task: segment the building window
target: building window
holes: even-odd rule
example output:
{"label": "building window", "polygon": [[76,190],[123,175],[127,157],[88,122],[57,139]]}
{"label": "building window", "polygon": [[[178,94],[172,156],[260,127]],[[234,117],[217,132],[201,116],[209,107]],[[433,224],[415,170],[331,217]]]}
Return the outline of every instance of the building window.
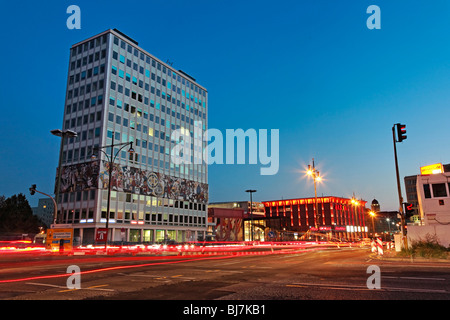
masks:
{"label": "building window", "polygon": [[433,196],[436,197],[446,197],[447,195],[447,193],[445,183],[438,183],[436,184],[432,184],[433,192]]}
{"label": "building window", "polygon": [[424,197],[427,199],[431,198],[431,193],[430,186],[429,184],[425,184],[423,185],[424,193]]}

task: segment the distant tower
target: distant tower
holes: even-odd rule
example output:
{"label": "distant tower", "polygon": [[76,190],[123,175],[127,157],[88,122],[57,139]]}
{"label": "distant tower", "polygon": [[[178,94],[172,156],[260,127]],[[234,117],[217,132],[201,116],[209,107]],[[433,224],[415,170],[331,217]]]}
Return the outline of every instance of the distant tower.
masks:
{"label": "distant tower", "polygon": [[375,212],[379,212],[380,211],[380,207],[379,202],[375,199],[374,199],[371,204],[371,210]]}

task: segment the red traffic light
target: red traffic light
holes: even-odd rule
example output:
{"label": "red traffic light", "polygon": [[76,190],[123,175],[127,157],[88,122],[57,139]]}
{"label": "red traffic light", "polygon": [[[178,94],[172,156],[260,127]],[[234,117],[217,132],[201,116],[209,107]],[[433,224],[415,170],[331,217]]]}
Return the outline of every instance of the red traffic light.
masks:
{"label": "red traffic light", "polygon": [[406,130],[406,125],[398,123],[396,124],[397,132],[397,142],[402,142],[402,141],[407,139]]}
{"label": "red traffic light", "polygon": [[415,211],[414,205],[410,203],[404,203],[404,208],[405,218],[408,219],[412,216],[414,215]]}

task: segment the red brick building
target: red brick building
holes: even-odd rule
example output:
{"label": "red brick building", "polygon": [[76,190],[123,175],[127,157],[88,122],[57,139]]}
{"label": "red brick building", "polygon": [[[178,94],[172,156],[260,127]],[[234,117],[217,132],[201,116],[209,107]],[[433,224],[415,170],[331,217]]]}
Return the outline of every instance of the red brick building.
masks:
{"label": "red brick building", "polygon": [[[350,240],[356,240],[368,237],[368,228],[365,221],[366,201],[360,200],[328,196],[328,197],[317,197],[317,211],[316,213],[315,198],[302,198],[285,200],[263,201],[265,209],[266,226],[274,231],[282,231],[286,234],[294,234],[294,238],[303,236],[307,233],[318,233],[329,239],[334,238]],[[278,228],[281,230],[273,230]]]}

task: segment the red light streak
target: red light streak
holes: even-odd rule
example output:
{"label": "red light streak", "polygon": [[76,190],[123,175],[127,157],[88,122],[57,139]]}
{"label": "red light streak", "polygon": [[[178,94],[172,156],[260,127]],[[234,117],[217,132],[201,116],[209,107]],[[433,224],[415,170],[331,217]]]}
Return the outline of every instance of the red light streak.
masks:
{"label": "red light streak", "polygon": [[[217,242],[204,242],[210,246],[194,246],[190,245],[178,246],[166,246],[167,248],[156,252],[172,251],[185,254],[182,256],[153,256],[147,257],[143,256],[137,257],[114,257],[84,258],[82,262],[106,262],[110,261],[157,260],[163,260],[180,259],[175,261],[167,261],[147,263],[132,265],[126,265],[96,269],[84,271],[80,272],[80,275],[125,269],[170,264],[174,264],[216,259],[216,260],[256,255],[293,254],[302,253],[308,251],[319,250],[319,247],[325,245],[329,247],[330,243],[324,242],[303,242],[249,242],[247,243],[237,242],[225,245]],[[15,279],[0,280],[0,284],[5,283],[19,282],[43,279],[47,279],[67,277],[72,274],[61,274],[31,277]],[[72,264],[77,260],[69,259],[62,260],[25,262],[29,265],[35,265],[44,263],[49,264]],[[21,264],[24,262],[3,263],[0,267],[13,267]],[[246,251],[244,250],[261,249],[266,251]],[[100,249],[93,248],[94,254]],[[144,253],[153,251],[144,250]],[[340,246],[345,246],[345,244],[340,244]],[[219,255],[213,257],[210,255]],[[104,253],[104,246],[102,250]]]}
{"label": "red light streak", "polygon": [[[203,260],[224,259],[232,257],[230,256],[223,256],[221,257],[204,257],[193,259],[187,259],[175,261],[170,261],[149,263],[143,264],[133,265],[119,266],[103,268],[84,271],[77,273],[81,275],[94,273],[125,269],[133,268],[137,268],[151,266],[168,264],[172,264],[188,262],[193,262]],[[5,283],[20,282],[33,280],[48,279],[66,277],[72,275],[67,273],[65,274],[61,274],[41,276],[31,277],[16,279],[0,280],[0,284]]]}

